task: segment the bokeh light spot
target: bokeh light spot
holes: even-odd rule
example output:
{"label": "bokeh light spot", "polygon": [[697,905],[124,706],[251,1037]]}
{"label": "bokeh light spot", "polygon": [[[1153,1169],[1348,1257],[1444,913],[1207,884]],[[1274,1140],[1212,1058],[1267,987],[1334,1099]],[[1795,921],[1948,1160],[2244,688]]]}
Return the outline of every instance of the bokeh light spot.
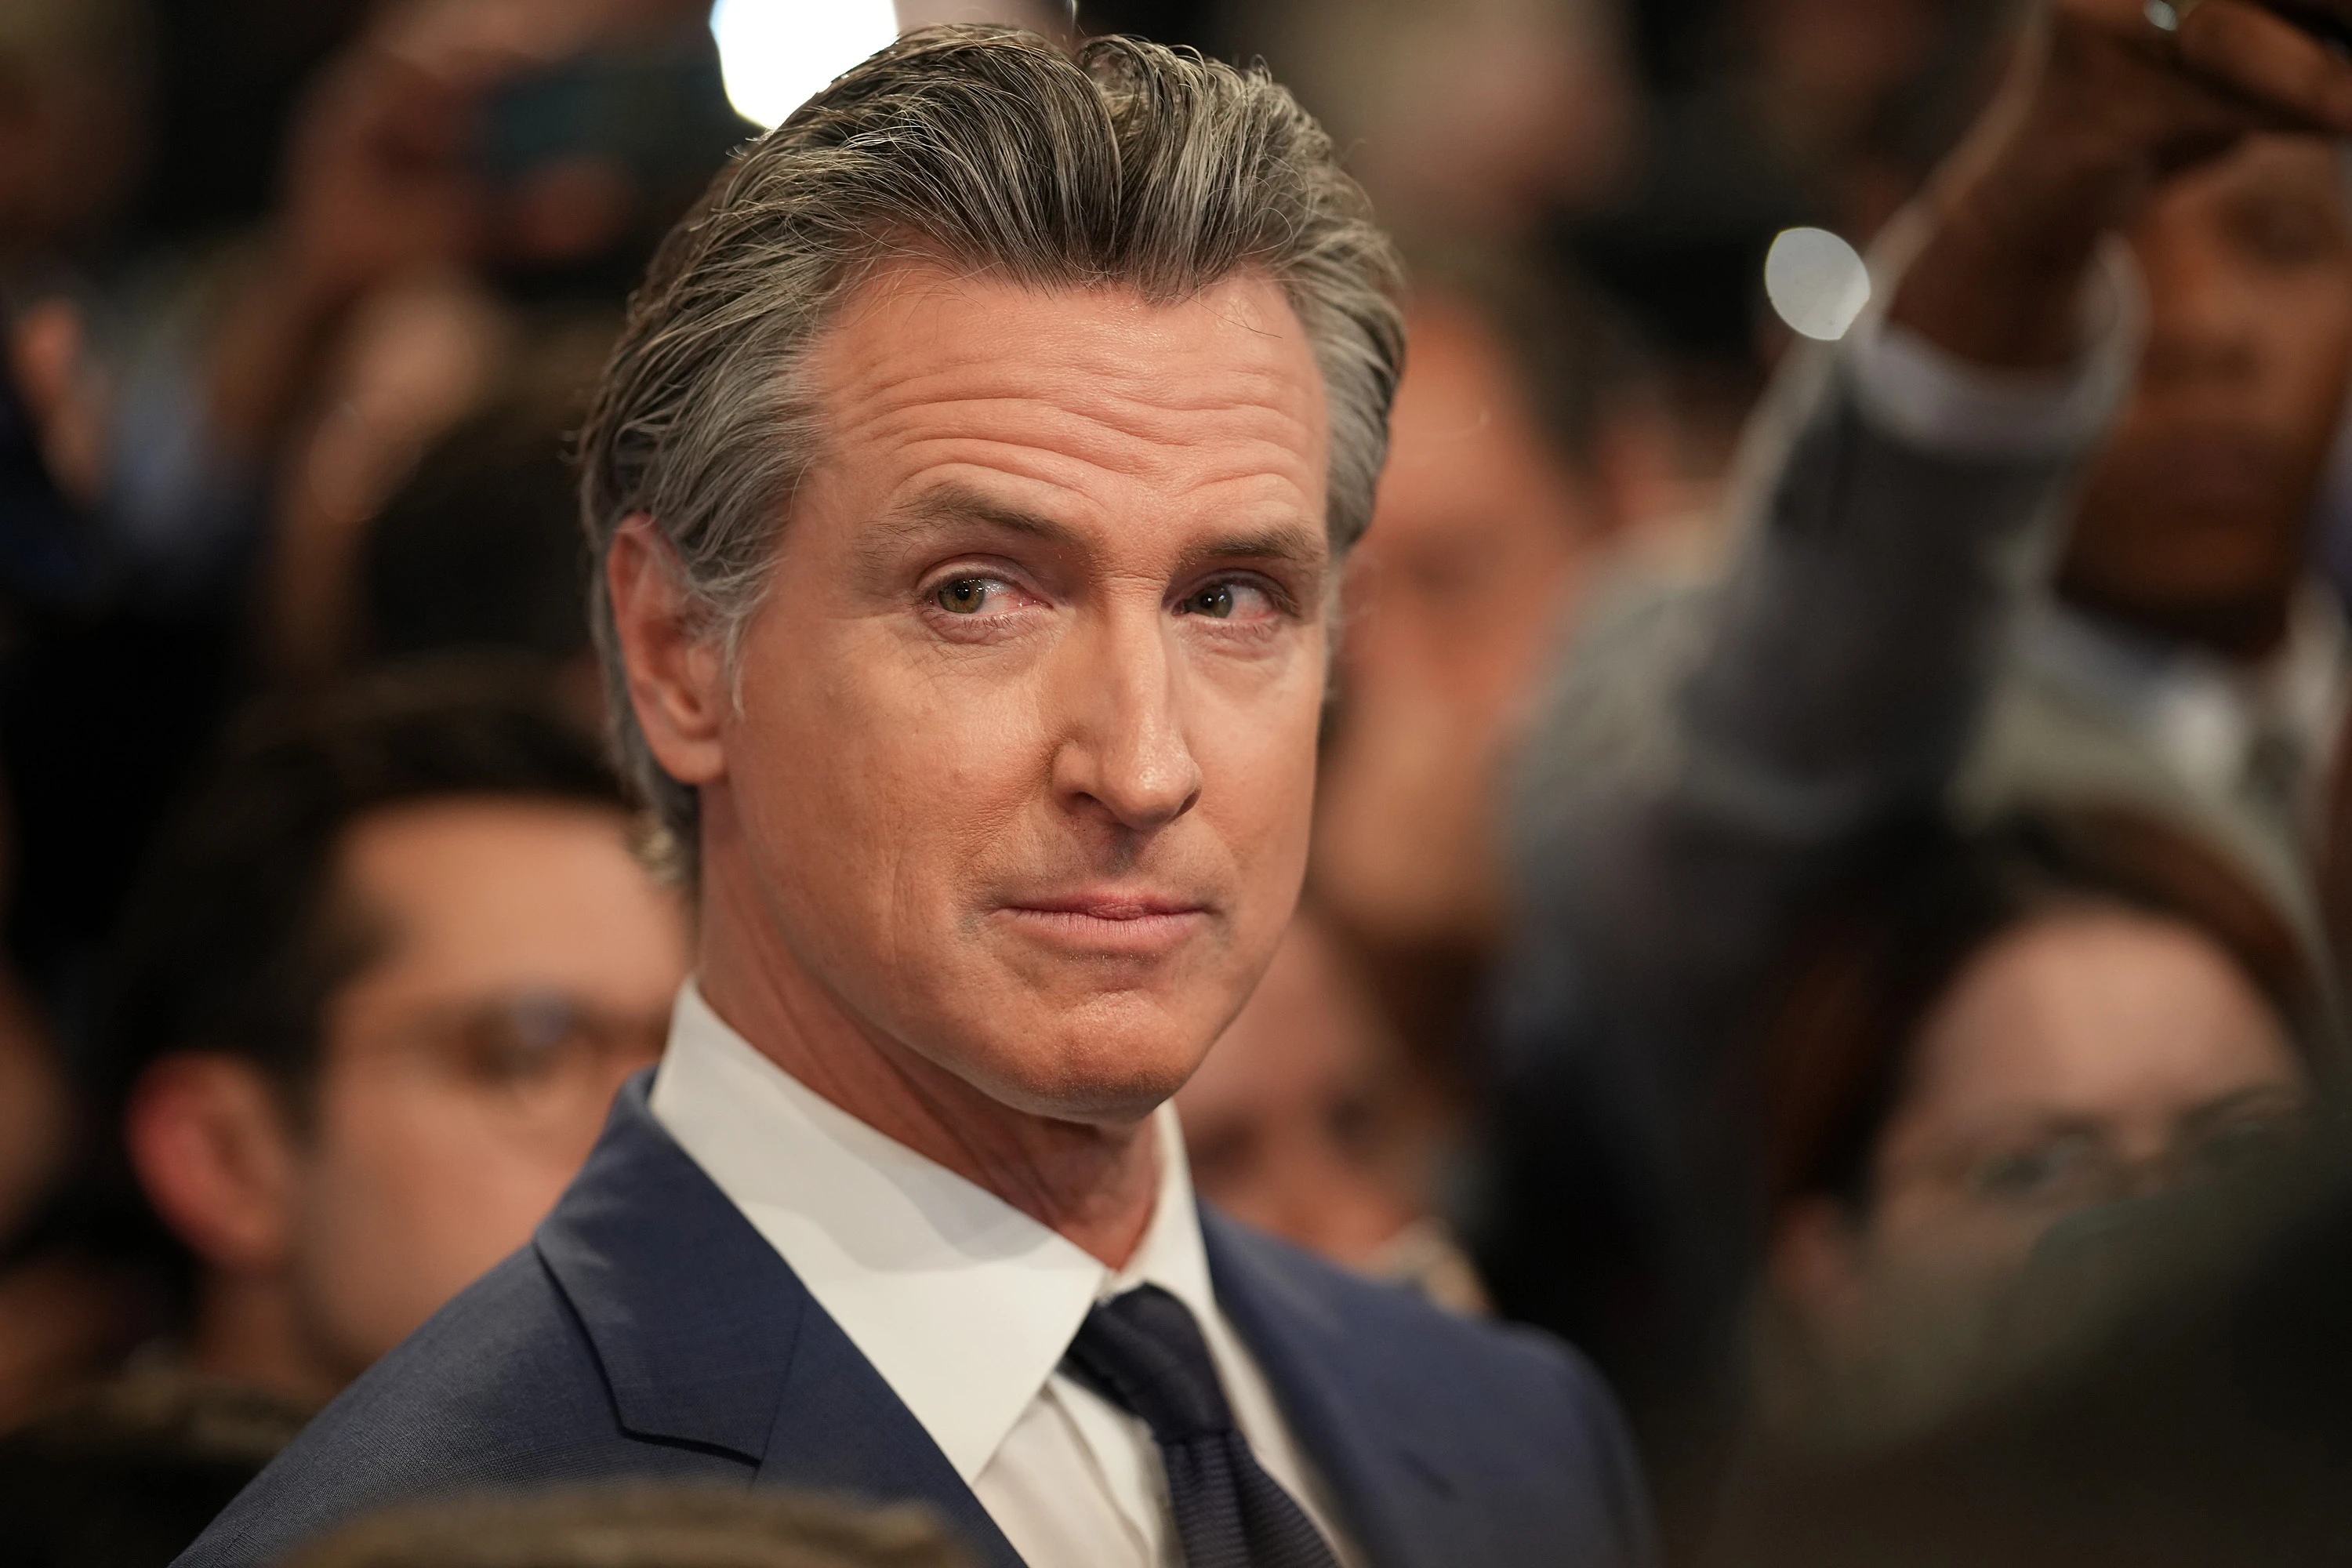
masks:
{"label": "bokeh light spot", "polygon": [[710,27],[719,50],[726,93],[737,112],[765,128],[778,124],[836,77],[894,40],[899,27],[892,0],[718,0],[710,14]]}
{"label": "bokeh light spot", "polygon": [[1766,293],[1778,316],[1794,331],[1814,340],[1833,341],[1843,337],[1870,301],[1872,286],[1864,260],[1852,245],[1835,234],[1820,228],[1798,227],[1781,232],[1769,249],[1765,267]]}

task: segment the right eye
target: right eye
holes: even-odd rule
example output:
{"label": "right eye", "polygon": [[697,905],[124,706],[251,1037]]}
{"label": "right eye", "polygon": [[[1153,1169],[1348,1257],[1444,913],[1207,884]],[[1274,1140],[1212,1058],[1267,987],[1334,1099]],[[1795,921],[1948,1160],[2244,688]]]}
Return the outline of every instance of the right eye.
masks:
{"label": "right eye", "polygon": [[941,609],[952,615],[966,616],[978,614],[988,608],[992,594],[1001,594],[1006,586],[998,580],[982,576],[966,576],[950,579],[935,590],[933,598]]}
{"label": "right eye", "polygon": [[1983,1196],[2007,1202],[2034,1204],[2075,1200],[2084,1189],[2097,1187],[2104,1173],[2104,1152],[2097,1139],[2086,1134],[2065,1134],[2032,1146],[2009,1151],[1988,1157],[1977,1167],[1971,1185]]}

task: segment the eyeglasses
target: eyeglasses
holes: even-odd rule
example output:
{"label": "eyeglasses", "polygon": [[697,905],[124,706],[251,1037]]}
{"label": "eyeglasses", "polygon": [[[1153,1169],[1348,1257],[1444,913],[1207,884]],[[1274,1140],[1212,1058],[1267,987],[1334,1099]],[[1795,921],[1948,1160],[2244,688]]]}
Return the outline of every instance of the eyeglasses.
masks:
{"label": "eyeglasses", "polygon": [[499,1114],[533,1126],[563,1127],[601,1120],[621,1079],[659,1058],[667,1030],[667,1014],[621,1014],[557,991],[526,990],[460,1005],[422,1008],[388,1021],[380,1038],[394,1053],[427,1065],[487,1100]]}
{"label": "eyeglasses", "polygon": [[2060,1125],[2014,1141],[1961,1151],[1925,1163],[1912,1173],[1891,1173],[1888,1187],[1923,1181],[1942,1186],[1984,1206],[2053,1214],[2112,1203],[2146,1194],[2222,1179],[2262,1163],[2294,1143],[2308,1123],[2302,1102],[2284,1094],[2264,1092],[2223,1101],[2186,1117],[2168,1147],[2152,1154],[2130,1154],[2120,1147],[2112,1130],[2095,1125]]}

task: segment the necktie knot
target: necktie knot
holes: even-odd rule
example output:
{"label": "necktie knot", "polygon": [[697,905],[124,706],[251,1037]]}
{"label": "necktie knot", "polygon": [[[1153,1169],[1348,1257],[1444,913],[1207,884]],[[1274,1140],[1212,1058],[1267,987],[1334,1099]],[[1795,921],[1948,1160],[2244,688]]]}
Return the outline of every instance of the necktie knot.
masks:
{"label": "necktie knot", "polygon": [[1202,1334],[1192,1313],[1176,1297],[1158,1286],[1145,1285],[1094,1307],[1067,1355],[1082,1376],[1116,1403],[1145,1422],[1159,1443],[1181,1442],[1233,1432],[1235,1424]]}
{"label": "necktie knot", "polygon": [[1200,1325],[1181,1300],[1158,1286],[1145,1285],[1093,1308],[1066,1355],[1070,1373],[1145,1423],[1160,1450],[1168,1483],[1170,1507],[1187,1568],[1338,1568],[1329,1546],[1298,1504],[1257,1464],[1234,1420]]}

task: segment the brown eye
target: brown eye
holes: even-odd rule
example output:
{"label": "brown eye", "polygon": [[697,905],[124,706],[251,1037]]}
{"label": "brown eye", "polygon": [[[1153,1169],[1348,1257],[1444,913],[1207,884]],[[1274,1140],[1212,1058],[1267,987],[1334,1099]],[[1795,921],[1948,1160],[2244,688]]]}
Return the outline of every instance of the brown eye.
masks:
{"label": "brown eye", "polygon": [[991,583],[987,578],[963,578],[950,581],[939,588],[934,596],[940,607],[952,615],[975,615],[986,606]]}
{"label": "brown eye", "polygon": [[1179,613],[1196,614],[1217,619],[1230,618],[1234,611],[1235,596],[1233,585],[1229,584],[1218,584],[1203,589],[1180,603]]}

